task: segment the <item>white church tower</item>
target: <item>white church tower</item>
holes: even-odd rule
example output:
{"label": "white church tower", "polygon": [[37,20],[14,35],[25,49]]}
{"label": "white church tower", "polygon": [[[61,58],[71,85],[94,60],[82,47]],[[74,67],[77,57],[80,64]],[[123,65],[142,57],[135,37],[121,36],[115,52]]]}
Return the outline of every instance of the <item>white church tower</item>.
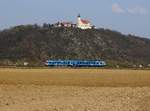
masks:
{"label": "white church tower", "polygon": [[77,17],[77,26],[79,26],[81,19],[80,13]]}
{"label": "white church tower", "polygon": [[77,17],[77,27],[81,29],[91,29],[92,27],[90,23],[90,21],[82,19],[81,18],[80,13]]}

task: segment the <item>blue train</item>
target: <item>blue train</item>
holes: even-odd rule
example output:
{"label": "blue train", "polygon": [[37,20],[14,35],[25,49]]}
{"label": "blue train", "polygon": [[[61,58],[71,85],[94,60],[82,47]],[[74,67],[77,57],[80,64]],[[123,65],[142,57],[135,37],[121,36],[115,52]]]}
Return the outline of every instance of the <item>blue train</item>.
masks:
{"label": "blue train", "polygon": [[78,67],[102,67],[106,66],[106,65],[105,61],[99,60],[47,60],[45,64],[47,66],[63,66]]}

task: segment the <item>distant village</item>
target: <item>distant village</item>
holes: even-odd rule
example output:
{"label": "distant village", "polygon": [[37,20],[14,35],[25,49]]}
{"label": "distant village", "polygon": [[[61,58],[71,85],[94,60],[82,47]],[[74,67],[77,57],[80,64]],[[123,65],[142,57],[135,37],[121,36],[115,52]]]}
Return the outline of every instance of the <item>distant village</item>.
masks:
{"label": "distant village", "polygon": [[80,13],[77,17],[77,23],[69,22],[58,22],[52,25],[55,27],[69,27],[67,28],[71,27],[83,29],[83,30],[88,29],[93,29],[97,28],[93,25],[91,23],[89,20],[83,19],[81,18]]}

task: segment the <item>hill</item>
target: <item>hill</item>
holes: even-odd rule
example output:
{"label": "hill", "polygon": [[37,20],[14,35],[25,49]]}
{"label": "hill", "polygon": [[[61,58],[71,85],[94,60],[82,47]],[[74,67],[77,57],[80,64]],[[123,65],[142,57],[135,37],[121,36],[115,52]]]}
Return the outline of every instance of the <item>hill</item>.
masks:
{"label": "hill", "polygon": [[28,62],[32,65],[43,65],[43,62],[48,59],[89,59],[87,60],[101,59],[105,60],[110,66],[116,66],[117,64],[123,67],[130,67],[136,65],[142,64],[146,66],[150,63],[150,39],[142,38],[131,35],[124,35],[118,32],[105,29],[101,29],[83,30],[75,28],[55,28],[47,23],[42,26],[34,25],[23,25],[0,31],[0,65],[15,65],[13,64],[21,65],[24,61]]}

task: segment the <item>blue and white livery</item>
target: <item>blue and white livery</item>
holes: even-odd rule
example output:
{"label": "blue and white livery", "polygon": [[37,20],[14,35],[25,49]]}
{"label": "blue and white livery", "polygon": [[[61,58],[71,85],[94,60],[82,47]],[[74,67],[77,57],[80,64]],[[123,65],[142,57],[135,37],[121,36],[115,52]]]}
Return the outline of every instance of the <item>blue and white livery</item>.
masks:
{"label": "blue and white livery", "polygon": [[45,64],[47,66],[63,66],[78,67],[102,67],[106,66],[106,65],[105,61],[99,60],[47,60]]}

